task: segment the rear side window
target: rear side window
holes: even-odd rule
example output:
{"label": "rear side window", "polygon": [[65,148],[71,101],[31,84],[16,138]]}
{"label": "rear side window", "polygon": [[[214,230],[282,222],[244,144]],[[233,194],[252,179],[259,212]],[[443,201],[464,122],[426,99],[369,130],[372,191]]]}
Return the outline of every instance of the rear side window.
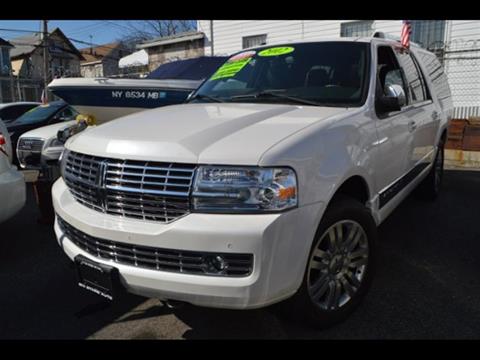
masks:
{"label": "rear side window", "polygon": [[447,78],[442,65],[434,53],[422,52],[416,53],[417,58],[424,64],[429,78],[437,96],[441,100],[451,97],[451,93],[450,89],[448,85]]}
{"label": "rear side window", "polygon": [[403,69],[406,79],[407,85],[408,95],[412,104],[422,102],[429,99],[428,93],[422,74],[421,74],[417,65],[414,61],[409,53],[401,52],[397,52],[398,59]]}
{"label": "rear side window", "polygon": [[31,108],[36,106],[16,105],[18,106],[10,106],[2,110],[1,114],[1,118],[5,120],[14,120],[21,116],[22,115]]}

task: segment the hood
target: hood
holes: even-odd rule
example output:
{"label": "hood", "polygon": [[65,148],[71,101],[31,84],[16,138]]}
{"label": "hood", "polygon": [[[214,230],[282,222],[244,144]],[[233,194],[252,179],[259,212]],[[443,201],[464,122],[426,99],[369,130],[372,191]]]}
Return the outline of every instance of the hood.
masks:
{"label": "hood", "polygon": [[21,137],[22,138],[28,137],[33,138],[41,138],[47,140],[53,137],[56,137],[59,130],[62,130],[67,127],[75,124],[77,120],[71,120],[73,121],[64,122],[50,125],[34,129],[24,133]]}
{"label": "hood", "polygon": [[93,155],[125,159],[212,164],[256,165],[263,154],[276,143],[298,131],[312,124],[353,110],[341,108],[269,104],[221,103],[197,103],[169,106],[141,112],[116,119],[84,132],[70,139],[66,145],[70,150]]}

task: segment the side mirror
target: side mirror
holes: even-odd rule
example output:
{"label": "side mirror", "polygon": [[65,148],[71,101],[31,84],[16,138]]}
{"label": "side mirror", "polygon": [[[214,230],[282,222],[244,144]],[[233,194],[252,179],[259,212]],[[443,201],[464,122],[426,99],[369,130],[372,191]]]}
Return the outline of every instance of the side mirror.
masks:
{"label": "side mirror", "polygon": [[88,127],[88,125],[86,121],[82,121],[82,122],[69,126],[66,128],[57,132],[57,140],[64,144],[70,137],[82,131]]}
{"label": "side mirror", "polygon": [[393,111],[400,111],[402,107],[406,105],[406,97],[405,93],[403,89],[400,85],[392,84],[394,85],[387,85],[385,90],[386,94],[379,97],[378,102],[378,110],[383,113],[387,113]]}
{"label": "side mirror", "polygon": [[57,133],[57,140],[64,144],[68,139],[70,137],[70,133],[68,127],[67,129],[59,130]]}

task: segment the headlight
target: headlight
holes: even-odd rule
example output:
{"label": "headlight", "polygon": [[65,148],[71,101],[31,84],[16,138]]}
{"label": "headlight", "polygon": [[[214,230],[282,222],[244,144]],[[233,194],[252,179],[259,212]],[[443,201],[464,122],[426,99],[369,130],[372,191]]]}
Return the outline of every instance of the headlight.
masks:
{"label": "headlight", "polygon": [[296,176],[293,170],[288,168],[231,167],[223,166],[200,166],[197,170],[196,177],[193,188],[193,211],[203,212],[234,213],[259,212],[270,212],[281,211],[297,206],[297,187]]}
{"label": "headlight", "polygon": [[51,140],[48,145],[47,148],[56,147],[63,147],[64,145],[63,143],[56,138],[55,138]]}
{"label": "headlight", "polygon": [[68,153],[69,151],[65,148],[64,148],[59,158],[60,168],[60,173],[63,179],[64,177],[65,179],[65,171],[66,161],[68,157]]}

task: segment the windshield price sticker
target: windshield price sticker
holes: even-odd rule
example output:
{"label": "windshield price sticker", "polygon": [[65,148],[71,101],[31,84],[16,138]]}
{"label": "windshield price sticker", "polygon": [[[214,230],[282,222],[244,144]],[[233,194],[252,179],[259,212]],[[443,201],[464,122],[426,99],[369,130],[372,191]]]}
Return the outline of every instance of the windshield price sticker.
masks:
{"label": "windshield price sticker", "polygon": [[294,51],[294,48],[292,47],[273,47],[275,48],[271,48],[263,50],[258,53],[258,55],[263,57],[272,56],[276,56],[288,54]]}
{"label": "windshield price sticker", "polygon": [[211,78],[210,80],[214,80],[231,77],[235,75],[246,65],[251,61],[256,52],[254,51],[250,51],[238,54],[229,59],[225,64],[221,66]]}

